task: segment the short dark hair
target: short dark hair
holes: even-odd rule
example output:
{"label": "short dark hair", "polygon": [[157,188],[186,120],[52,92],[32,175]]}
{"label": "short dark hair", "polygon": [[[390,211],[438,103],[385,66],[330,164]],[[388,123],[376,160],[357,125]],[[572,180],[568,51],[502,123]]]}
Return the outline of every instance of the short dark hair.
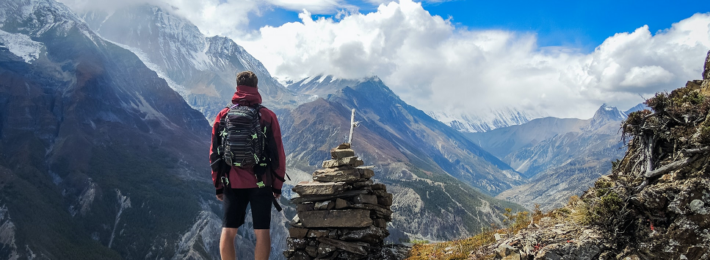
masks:
{"label": "short dark hair", "polygon": [[240,85],[244,85],[253,87],[257,87],[258,83],[258,79],[256,75],[256,74],[251,71],[244,71],[237,74],[237,79],[236,79],[238,87]]}

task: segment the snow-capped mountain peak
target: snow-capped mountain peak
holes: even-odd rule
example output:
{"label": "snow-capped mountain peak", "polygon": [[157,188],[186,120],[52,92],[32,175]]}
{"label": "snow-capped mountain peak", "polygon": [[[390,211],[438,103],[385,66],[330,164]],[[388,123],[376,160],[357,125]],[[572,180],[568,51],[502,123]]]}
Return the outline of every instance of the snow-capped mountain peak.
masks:
{"label": "snow-capped mountain peak", "polygon": [[445,111],[431,111],[427,112],[431,117],[450,126],[458,131],[463,132],[475,133],[476,132],[485,132],[499,128],[523,124],[528,122],[533,119],[540,117],[539,115],[525,111],[512,108],[505,108],[507,109],[496,110],[490,109],[490,111],[473,113],[469,112]]}

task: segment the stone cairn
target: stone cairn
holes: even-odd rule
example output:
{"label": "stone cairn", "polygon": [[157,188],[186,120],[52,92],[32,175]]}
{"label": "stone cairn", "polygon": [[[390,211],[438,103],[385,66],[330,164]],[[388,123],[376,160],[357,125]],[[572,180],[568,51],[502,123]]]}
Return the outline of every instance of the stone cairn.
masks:
{"label": "stone cairn", "polygon": [[316,170],[313,174],[313,181],[299,182],[292,190],[298,194],[292,201],[296,206],[297,214],[291,222],[289,230],[288,247],[284,254],[289,259],[365,259],[380,256],[384,243],[384,238],[388,236],[387,224],[391,219],[392,194],[386,192],[386,185],[369,180],[374,176],[374,171],[369,167],[362,167],[363,161],[357,158],[349,144],[345,143],[331,150],[332,160],[323,161],[323,169]]}

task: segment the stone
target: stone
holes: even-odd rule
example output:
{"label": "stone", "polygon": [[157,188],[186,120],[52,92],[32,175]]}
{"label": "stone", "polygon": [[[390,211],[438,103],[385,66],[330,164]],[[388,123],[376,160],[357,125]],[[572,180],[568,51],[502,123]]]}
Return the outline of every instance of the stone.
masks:
{"label": "stone", "polygon": [[496,253],[502,258],[509,256],[515,252],[517,252],[517,250],[506,243],[503,243],[496,249]]}
{"label": "stone", "polygon": [[380,197],[389,196],[388,194],[390,194],[383,190],[374,190],[371,192],[375,195]]}
{"label": "stone", "polygon": [[351,144],[347,143],[344,143],[339,145],[335,148],[338,149],[349,149],[351,148]]}
{"label": "stone", "polygon": [[330,150],[332,159],[340,159],[342,158],[355,156],[355,154],[353,150],[348,148],[344,149],[340,149],[336,148]]}
{"label": "stone", "polygon": [[372,225],[372,221],[369,210],[355,209],[351,209],[347,210],[333,210],[311,211],[304,212],[300,214],[301,221],[304,227],[311,228],[345,227],[353,227],[351,228],[366,227]]}
{"label": "stone", "polygon": [[374,176],[374,172],[372,169],[366,168],[357,168],[357,170],[359,174],[362,179],[369,179],[373,177]]}
{"label": "stone", "polygon": [[303,228],[292,227],[288,229],[289,231],[289,237],[294,238],[303,238],[307,235],[309,230],[304,228]]}
{"label": "stone", "polygon": [[305,211],[311,211],[315,210],[315,204],[313,203],[308,203],[306,204],[297,204],[296,209],[298,213]]}
{"label": "stone", "polygon": [[298,215],[293,216],[295,217],[288,223],[293,227],[302,227],[302,224]]}
{"label": "stone", "polygon": [[307,235],[308,238],[315,238],[324,237],[328,236],[329,232],[328,230],[310,230]]}
{"label": "stone", "polygon": [[331,201],[324,201],[320,202],[316,202],[314,208],[316,210],[327,210],[332,209],[335,205],[336,204]]}
{"label": "stone", "polygon": [[351,241],[363,241],[369,243],[380,242],[390,234],[386,229],[373,226],[369,227],[364,229],[360,229],[352,230],[345,232],[340,238],[340,240]]}
{"label": "stone", "polygon": [[357,188],[368,187],[373,185],[373,181],[372,180],[368,180],[366,181],[362,181],[353,183],[353,187]]}
{"label": "stone", "polygon": [[295,251],[292,249],[288,249],[284,251],[283,254],[285,258],[289,258],[293,255]]}
{"label": "stone", "polygon": [[383,219],[374,219],[373,222],[376,227],[382,228],[386,228],[387,226],[387,222]]}
{"label": "stone", "polygon": [[302,238],[287,238],[287,244],[288,248],[300,249],[304,249],[308,244],[308,242],[306,239]]}
{"label": "stone", "polygon": [[356,203],[357,203],[378,204],[377,197],[378,196],[372,195],[366,195],[362,194],[364,195],[359,195],[353,198],[353,202]]}
{"label": "stone", "polygon": [[699,214],[703,215],[708,214],[708,210],[704,208],[704,203],[702,200],[696,199],[695,198],[689,205],[689,207],[690,211],[696,213],[694,214]]}
{"label": "stone", "polygon": [[358,157],[354,156],[350,156],[352,157],[347,157],[334,160],[328,160],[323,162],[322,165],[323,168],[330,168],[344,166],[348,166],[355,167],[359,166],[364,165],[363,161],[358,159]]}
{"label": "stone", "polygon": [[313,173],[313,180],[320,182],[344,182],[351,183],[356,182],[360,180],[360,173],[356,169],[350,168],[339,167],[337,168],[329,168],[317,170]]}
{"label": "stone", "polygon": [[341,209],[348,208],[350,203],[347,201],[343,199],[339,198],[337,198],[335,202],[335,209]]}
{"label": "stone", "polygon": [[311,195],[303,197],[299,197],[291,199],[291,202],[295,204],[300,204],[308,202],[314,202],[334,199],[336,198],[340,198],[353,197],[362,194],[366,194],[369,192],[366,190],[349,190],[351,191],[346,191],[339,194],[327,195]]}
{"label": "stone", "polygon": [[377,217],[382,218],[386,220],[391,220],[392,211],[388,209],[382,207],[378,205],[372,204],[351,204],[350,207],[352,208],[373,210],[373,211]]}
{"label": "stone", "polygon": [[323,243],[320,243],[318,247],[318,257],[321,258],[327,257],[337,250],[337,248],[331,245]]}
{"label": "stone", "polygon": [[393,203],[393,198],[392,194],[387,194],[387,196],[377,197],[377,201],[379,205],[387,206],[391,206]]}
{"label": "stone", "polygon": [[312,182],[302,181],[292,188],[293,191],[297,193],[301,196],[312,195],[330,195],[342,193],[344,190],[344,183],[340,182],[335,183],[331,182],[326,183],[316,182]]}
{"label": "stone", "polygon": [[315,246],[307,246],[305,250],[307,254],[311,257],[317,257],[318,253],[318,248]]}
{"label": "stone", "polygon": [[386,191],[386,185],[381,183],[378,183],[373,185],[370,187],[374,190],[382,190]]}
{"label": "stone", "polygon": [[507,234],[496,233],[495,235],[494,233],[494,237],[496,241],[503,240],[501,239],[506,239],[508,237]]}
{"label": "stone", "polygon": [[368,252],[369,248],[369,244],[360,242],[347,242],[326,238],[319,238],[318,241],[322,243],[330,245],[342,250],[356,254],[366,256]]}
{"label": "stone", "polygon": [[295,252],[294,252],[293,256],[290,257],[289,260],[310,260],[312,259],[306,252],[302,251],[297,251]]}
{"label": "stone", "polygon": [[333,239],[337,239],[340,235],[341,232],[337,229],[332,229],[334,230],[330,230],[328,234],[328,237]]}

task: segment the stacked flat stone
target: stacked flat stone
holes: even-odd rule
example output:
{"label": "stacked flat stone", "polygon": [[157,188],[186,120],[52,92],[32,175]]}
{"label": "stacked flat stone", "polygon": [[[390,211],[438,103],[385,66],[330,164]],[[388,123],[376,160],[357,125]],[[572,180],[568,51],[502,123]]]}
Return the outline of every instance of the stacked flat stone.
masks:
{"label": "stacked flat stone", "polygon": [[290,236],[287,241],[288,249],[283,253],[286,258],[295,260],[326,259],[363,259],[380,254],[385,238],[390,234],[387,230],[387,222],[391,221],[392,194],[386,192],[386,185],[369,180],[375,175],[371,167],[362,167],[363,161],[358,158],[348,144],[342,144],[331,150],[332,160],[323,161],[323,169],[316,170],[313,174],[313,181],[300,182],[292,190],[300,196],[291,200],[297,207],[297,216],[291,221],[289,231]]}

